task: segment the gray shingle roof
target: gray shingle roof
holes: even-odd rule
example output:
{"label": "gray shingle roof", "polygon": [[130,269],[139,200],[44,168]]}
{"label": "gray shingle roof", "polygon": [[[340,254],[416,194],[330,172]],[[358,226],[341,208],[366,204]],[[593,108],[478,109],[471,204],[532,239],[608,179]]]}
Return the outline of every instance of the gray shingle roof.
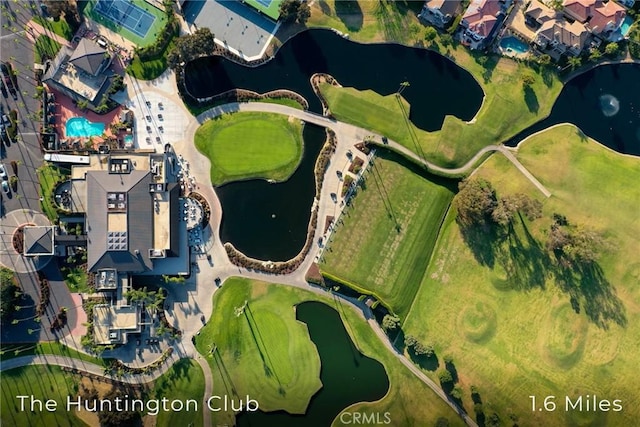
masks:
{"label": "gray shingle roof", "polygon": [[46,227],[24,227],[24,253],[30,255],[36,255],[45,254],[49,255],[53,253],[53,246],[54,232],[53,227]]}
{"label": "gray shingle roof", "polygon": [[70,56],[69,61],[79,68],[95,76],[99,70],[100,66],[104,60],[107,51],[88,39],[82,38],[71,56]]}

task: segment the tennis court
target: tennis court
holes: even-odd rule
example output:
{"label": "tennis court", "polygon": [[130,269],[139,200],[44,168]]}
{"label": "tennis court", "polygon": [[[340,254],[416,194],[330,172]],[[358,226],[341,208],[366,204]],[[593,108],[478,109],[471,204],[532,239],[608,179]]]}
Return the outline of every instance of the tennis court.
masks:
{"label": "tennis court", "polygon": [[98,0],[95,7],[94,11],[106,18],[110,20],[115,24],[124,27],[141,38],[145,38],[149,30],[154,24],[156,17],[128,0]]}

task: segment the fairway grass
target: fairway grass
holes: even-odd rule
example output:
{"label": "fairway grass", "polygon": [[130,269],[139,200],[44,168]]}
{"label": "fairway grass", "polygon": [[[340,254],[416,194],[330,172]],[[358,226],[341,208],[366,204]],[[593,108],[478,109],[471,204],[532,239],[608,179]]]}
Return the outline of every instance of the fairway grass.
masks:
{"label": "fairway grass", "polygon": [[150,398],[155,399],[160,399],[164,398],[173,399],[184,401],[192,399],[198,402],[198,411],[182,411],[178,412],[170,411],[162,411],[158,413],[156,424],[158,426],[186,426],[190,425],[197,426],[203,425],[203,410],[208,410],[208,408],[203,409],[202,404],[205,388],[203,372],[197,362],[191,359],[181,359],[172,366],[168,371],[154,382],[153,389],[150,394]]}
{"label": "fairway grass", "polygon": [[456,182],[435,177],[425,178],[407,161],[397,154],[380,152],[374,167],[369,168],[365,176],[365,183],[342,216],[344,224],[337,227],[325,251],[320,266],[322,272],[346,282],[354,284],[362,291],[376,295],[384,304],[404,319],[412,303],[433,250],[441,223],[451,201]]}
{"label": "fairway grass", "polygon": [[[219,395],[232,395],[232,387],[239,396],[249,395],[260,403],[260,409],[268,411],[282,406],[303,413],[313,393],[320,387],[320,360],[315,346],[309,337],[305,324],[296,320],[294,306],[305,301],[320,301],[332,306],[339,312],[354,343],[362,353],[381,362],[384,366],[390,381],[390,389],[384,398],[376,402],[353,404],[347,411],[390,412],[394,425],[433,425],[439,417],[447,418],[452,426],[464,425],[454,412],[408,370],[387,349],[381,348],[381,341],[360,315],[332,298],[296,288],[239,278],[229,278],[214,296],[214,315],[196,338],[196,346],[200,353],[206,356],[212,370],[214,388],[213,393]],[[261,349],[268,354],[283,385],[286,396],[281,395],[275,376],[266,375],[259,351],[244,316],[236,317],[234,313],[235,308],[243,305],[247,300],[261,335]],[[212,415],[214,424],[233,424],[234,419],[232,414],[215,411]],[[215,344],[217,348],[215,358],[210,355],[210,345]],[[341,425],[338,417],[332,425]]]}
{"label": "fairway grass", "polygon": [[[60,426],[85,427],[85,423],[75,416],[73,411],[66,411],[67,396],[75,396],[77,392],[77,384],[74,377],[64,372],[58,366],[27,366],[1,372],[0,387],[2,391],[2,398],[0,402],[0,424],[4,426],[28,426],[39,427]],[[18,395],[32,396],[37,399],[43,400],[52,399],[56,401],[58,410],[51,412],[45,410],[34,412],[30,412],[28,405],[23,412],[19,405]]]}
{"label": "fairway grass", "polygon": [[236,113],[224,115],[204,123],[196,130],[195,141],[196,148],[211,161],[211,182],[216,186],[232,181],[259,178],[280,181],[288,179],[293,173],[301,160],[303,144],[302,135],[302,126],[299,120],[273,113]]}
{"label": "fairway grass", "polygon": [[[584,137],[572,125],[562,125],[532,137],[518,148],[517,158],[553,195],[547,200],[502,156],[494,155],[479,168],[476,175],[491,181],[499,195],[523,192],[544,202],[543,217],[535,222],[516,223],[510,256],[496,250],[494,266],[481,265],[465,242],[452,211],[448,215],[433,256],[403,330],[423,341],[433,343],[438,356],[452,355],[463,392],[462,402],[469,413],[473,414],[470,386],[476,386],[484,403],[485,416],[495,411],[505,421],[513,413],[521,426],[604,425],[632,425],[640,416],[640,399],[634,374],[640,361],[640,265],[638,261],[640,225],[638,221],[640,160],[617,154]],[[597,263],[604,273],[597,286],[588,278],[582,285],[587,296],[579,296],[580,313],[574,312],[568,294],[562,291],[553,278],[553,265],[544,264],[541,282],[519,280],[533,277],[542,258],[538,258],[526,231],[538,242],[544,242],[553,212],[565,215],[570,223],[595,229],[604,235],[608,243]],[[586,394],[597,395],[599,399],[623,400],[623,412],[564,412],[565,396],[575,399]],[[545,396],[553,395],[561,410],[553,412],[532,411],[530,395],[538,396],[538,407]],[[528,267],[509,279],[506,273],[520,257]]]}

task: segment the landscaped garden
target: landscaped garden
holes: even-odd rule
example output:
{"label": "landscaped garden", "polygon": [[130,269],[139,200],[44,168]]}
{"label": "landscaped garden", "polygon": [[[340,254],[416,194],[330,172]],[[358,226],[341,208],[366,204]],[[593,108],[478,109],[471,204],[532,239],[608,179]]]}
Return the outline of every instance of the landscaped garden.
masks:
{"label": "landscaped garden", "polygon": [[[519,148],[517,158],[553,195],[547,199],[503,156],[494,155],[474,175],[474,179],[489,180],[501,200],[520,193],[543,202],[540,218],[532,221],[517,213],[502,227],[491,225],[473,227],[456,222],[456,210],[452,209],[447,217],[433,256],[403,329],[404,333],[434,345],[437,361],[446,356],[452,360],[462,403],[470,414],[476,411],[486,418],[495,414],[502,420],[511,419],[519,425],[604,425],[628,425],[639,416],[632,372],[640,362],[638,349],[640,292],[635,285],[640,277],[640,264],[636,262],[640,229],[637,219],[640,191],[635,183],[640,179],[640,163],[638,159],[617,154],[588,139],[573,126],[563,124],[533,137]],[[542,396],[555,395],[557,404],[564,407],[564,395],[574,399],[587,394],[610,400],[623,399],[623,412],[532,412],[530,395],[539,396],[537,406],[542,406]],[[445,365],[440,362],[440,372],[433,366],[424,368],[436,381]]]}
{"label": "landscaped garden", "polygon": [[404,318],[408,312],[420,284],[437,238],[441,223],[453,196],[456,185],[456,181],[433,177],[427,177],[416,167],[398,155],[381,153],[365,176],[364,184],[342,216],[343,225],[338,225],[324,253],[320,268],[324,274],[368,294],[374,294],[390,309]]}
{"label": "landscaped garden", "polygon": [[[390,390],[380,402],[355,404],[348,410],[389,411],[395,425],[434,424],[439,417],[447,418],[451,425],[463,425],[456,414],[398,361],[392,353],[381,349],[381,342],[369,326],[357,313],[334,299],[295,288],[238,278],[229,278],[214,296],[214,308],[212,317],[196,338],[196,348],[207,357],[213,374],[214,394],[244,396],[248,394],[260,403],[260,409],[268,411],[279,408],[298,413],[304,412],[312,395],[321,387],[319,376],[321,367],[317,351],[304,324],[296,320],[295,305],[305,301],[321,301],[335,308],[340,314],[352,340],[363,353],[381,362],[384,366],[390,381]],[[212,415],[215,424],[233,424],[233,413],[216,411]]]}
{"label": "landscaped garden", "polygon": [[71,40],[73,36],[74,32],[70,25],[69,25],[65,19],[60,18],[56,20],[52,19],[47,19],[43,17],[39,16],[34,16],[33,20],[47,30],[51,31],[67,40]]}
{"label": "landscaped garden", "polygon": [[61,45],[55,40],[45,35],[41,35],[36,39],[35,46],[35,63],[43,63],[47,59],[53,59],[60,49]]}
{"label": "landscaped garden", "polygon": [[39,192],[41,199],[41,204],[43,212],[51,221],[56,221],[58,218],[58,206],[55,204],[53,191],[58,183],[64,181],[69,173],[70,172],[46,162],[37,169],[38,178],[40,185]]}
{"label": "landscaped garden", "polygon": [[235,113],[222,116],[204,123],[197,131],[195,137],[195,145],[211,162],[211,180],[213,185],[220,185],[231,181],[258,178],[280,181],[285,180],[294,172],[300,162],[303,144],[302,137],[302,126],[299,120],[277,114],[263,113]]}

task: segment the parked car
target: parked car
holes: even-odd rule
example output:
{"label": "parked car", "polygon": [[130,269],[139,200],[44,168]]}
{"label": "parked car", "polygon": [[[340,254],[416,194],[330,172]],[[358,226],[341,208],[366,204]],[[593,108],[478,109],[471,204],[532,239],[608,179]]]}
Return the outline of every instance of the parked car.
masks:
{"label": "parked car", "polygon": [[7,195],[8,193],[9,195],[10,191],[9,187],[8,182],[3,180],[1,185],[3,190]]}
{"label": "parked car", "polygon": [[4,165],[0,163],[0,178],[3,180],[7,180],[8,178],[5,167]]}
{"label": "parked car", "polygon": [[7,127],[11,127],[12,125],[11,121],[8,115],[4,114],[3,116],[2,114],[2,123]]}

